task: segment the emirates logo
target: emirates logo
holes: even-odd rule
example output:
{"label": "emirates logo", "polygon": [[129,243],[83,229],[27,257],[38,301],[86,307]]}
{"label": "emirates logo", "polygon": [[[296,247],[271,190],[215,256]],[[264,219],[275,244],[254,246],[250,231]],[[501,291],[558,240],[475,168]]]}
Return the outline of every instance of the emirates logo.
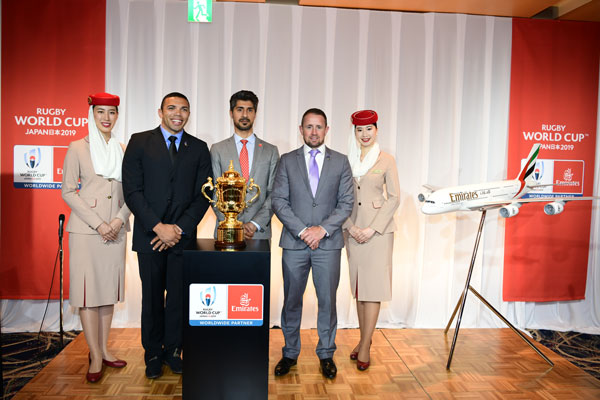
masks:
{"label": "emirates logo", "polygon": [[249,306],[251,300],[248,295],[248,293],[244,293],[240,298],[240,305],[245,307]]}
{"label": "emirates logo", "polygon": [[564,171],[563,178],[565,181],[570,182],[572,181],[573,175],[571,168],[569,168]]}

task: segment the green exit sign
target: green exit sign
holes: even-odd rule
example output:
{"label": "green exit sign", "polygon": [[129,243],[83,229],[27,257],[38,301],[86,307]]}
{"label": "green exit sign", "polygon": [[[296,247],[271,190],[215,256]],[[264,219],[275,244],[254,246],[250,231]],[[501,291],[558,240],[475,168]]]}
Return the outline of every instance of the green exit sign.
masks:
{"label": "green exit sign", "polygon": [[212,22],[212,0],[188,0],[188,22]]}

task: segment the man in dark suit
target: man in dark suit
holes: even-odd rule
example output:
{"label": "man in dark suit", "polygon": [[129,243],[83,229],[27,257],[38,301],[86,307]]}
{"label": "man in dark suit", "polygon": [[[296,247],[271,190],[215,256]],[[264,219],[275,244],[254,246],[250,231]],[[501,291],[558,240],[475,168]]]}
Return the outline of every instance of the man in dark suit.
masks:
{"label": "man in dark suit", "polygon": [[125,201],[135,217],[132,248],[138,255],[139,271],[142,284],[142,316],[141,320],[142,342],[145,352],[146,376],[151,379],[158,378],[162,373],[162,363],[167,364],[174,373],[182,373],[181,355],[183,318],[182,312],[183,250],[196,239],[196,228],[208,208],[208,202],[201,193],[201,187],[212,174],[208,148],[205,142],[187,133],[183,129],[190,115],[189,101],[183,94],[175,92],[166,95],[163,99],[158,114],[161,119],[161,125],[153,130],[132,134],[124,156],[122,176]]}
{"label": "man in dark suit", "polygon": [[[230,161],[233,161],[234,168],[248,180],[253,178],[255,183],[260,187],[261,192],[259,197],[236,218],[243,223],[244,239],[271,239],[271,219],[273,212],[271,208],[271,195],[276,168],[279,159],[279,155],[277,147],[257,137],[253,130],[253,126],[258,106],[258,98],[252,91],[243,90],[233,94],[230,99],[230,113],[234,126],[234,135],[211,146],[212,168],[216,178],[221,176],[224,171],[228,170]],[[215,209],[215,213],[217,217],[217,226],[225,217],[219,210]]]}
{"label": "man in dark suit", "polygon": [[311,267],[318,301],[318,311],[317,328],[319,337],[316,352],[320,360],[321,372],[327,378],[334,378],[337,372],[333,358],[337,325],[336,302],[336,293],[339,282],[341,250],[344,244],[341,226],[351,214],[354,201],[352,174],[347,157],[326,147],[323,142],[329,129],[325,113],[319,109],[309,109],[304,114],[299,129],[305,143],[301,148],[282,155],[276,174],[272,196],[272,208],[283,225],[280,244],[283,249],[282,262],[284,286],[284,302],[281,321],[285,344],[282,350],[283,356],[275,368],[275,376],[281,376],[287,374],[296,361],[300,351],[300,327],[302,311],[302,299]]}

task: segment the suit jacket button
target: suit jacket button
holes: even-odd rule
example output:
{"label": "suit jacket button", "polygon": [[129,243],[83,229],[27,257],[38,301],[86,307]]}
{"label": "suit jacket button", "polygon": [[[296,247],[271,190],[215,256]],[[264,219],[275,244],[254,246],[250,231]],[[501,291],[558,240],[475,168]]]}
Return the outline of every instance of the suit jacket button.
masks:
{"label": "suit jacket button", "polygon": [[360,186],[357,186],[357,189],[360,190]]}
{"label": "suit jacket button", "polygon": [[112,178],[108,178],[108,182],[112,182]]}
{"label": "suit jacket button", "polygon": [[313,203],[312,206],[315,207],[318,205],[315,203]]}
{"label": "suit jacket button", "polygon": [[111,199],[112,197],[110,194],[108,197],[107,195],[107,199]]}
{"label": "suit jacket button", "polygon": [[361,206],[361,202],[359,202],[358,205]]}

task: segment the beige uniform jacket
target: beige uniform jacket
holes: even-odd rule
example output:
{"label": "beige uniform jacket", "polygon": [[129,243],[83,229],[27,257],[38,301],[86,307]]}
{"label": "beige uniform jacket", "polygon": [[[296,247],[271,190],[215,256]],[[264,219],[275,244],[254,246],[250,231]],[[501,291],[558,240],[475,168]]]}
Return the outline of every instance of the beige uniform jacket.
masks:
{"label": "beige uniform jacket", "polygon": [[393,219],[394,214],[398,207],[400,202],[400,190],[397,170],[394,158],[389,154],[381,152],[375,164],[360,180],[354,179],[354,188],[355,202],[351,215],[342,228],[348,229],[355,225],[361,228],[370,227],[380,234],[394,232],[396,229]]}
{"label": "beige uniform jacket", "polygon": [[[96,175],[93,166],[90,153],[89,138],[85,138],[71,142],[65,158],[63,169],[62,194],[63,199],[71,209],[71,213],[66,228],[68,232],[84,234],[98,234],[96,228],[104,222],[108,223],[116,217],[122,220],[125,224],[125,230],[130,231],[129,220],[130,211],[124,201],[121,182],[113,179],[106,179],[100,175]],[[80,180],[82,189],[78,190],[78,180]]]}

